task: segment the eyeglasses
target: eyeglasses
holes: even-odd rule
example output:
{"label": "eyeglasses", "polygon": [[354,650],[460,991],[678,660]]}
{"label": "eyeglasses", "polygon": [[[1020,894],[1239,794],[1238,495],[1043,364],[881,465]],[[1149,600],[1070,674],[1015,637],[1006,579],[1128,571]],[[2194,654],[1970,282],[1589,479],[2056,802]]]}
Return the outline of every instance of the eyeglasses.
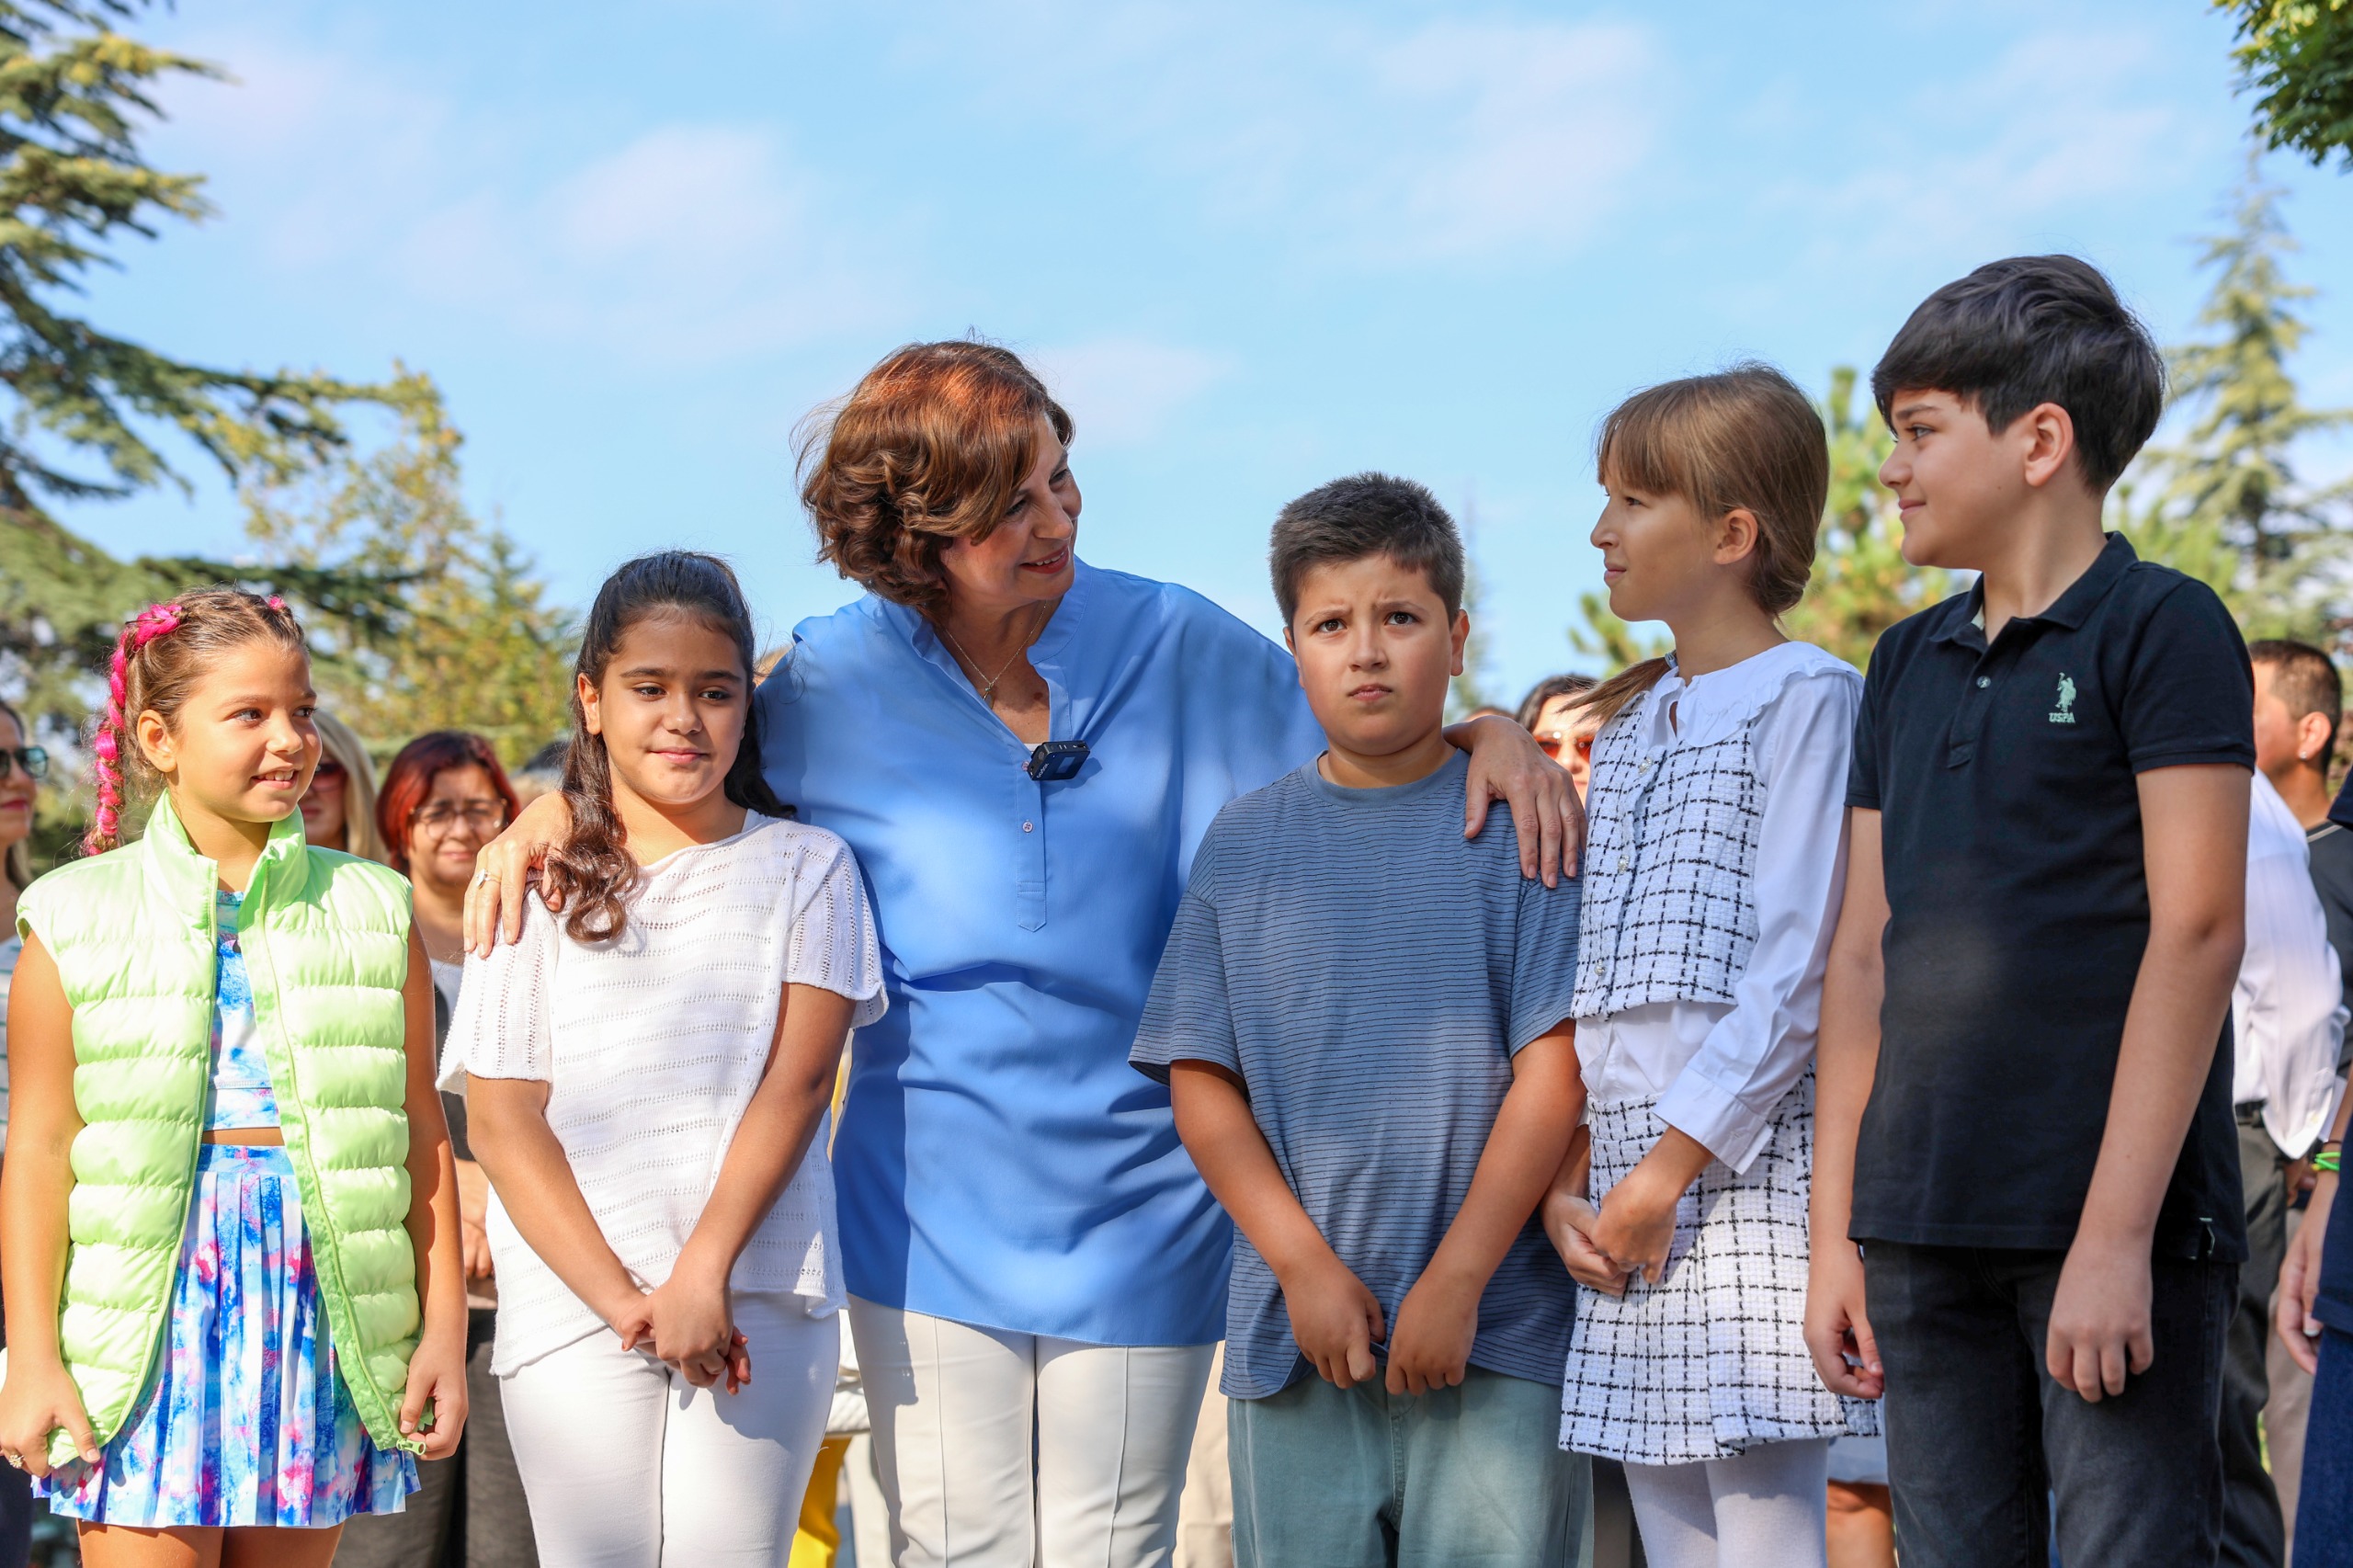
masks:
{"label": "eyeglasses", "polygon": [[1533,737],[1539,747],[1550,757],[1558,761],[1564,746],[1573,745],[1576,755],[1589,760],[1595,738],[1591,733],[1571,737],[1557,732],[1539,733]]}
{"label": "eyeglasses", "polygon": [[413,820],[416,827],[436,835],[446,835],[461,820],[478,832],[494,834],[503,828],[506,821],[506,810],[502,801],[473,801],[465,803],[441,802],[418,810]]}
{"label": "eyeglasses", "polygon": [[20,767],[29,779],[38,780],[45,778],[49,768],[49,756],[44,747],[26,746],[10,750],[0,747],[0,781],[7,778]]}
{"label": "eyeglasses", "polygon": [[340,785],[347,776],[347,770],[340,762],[329,756],[323,756],[314,768],[313,785],[332,787]]}

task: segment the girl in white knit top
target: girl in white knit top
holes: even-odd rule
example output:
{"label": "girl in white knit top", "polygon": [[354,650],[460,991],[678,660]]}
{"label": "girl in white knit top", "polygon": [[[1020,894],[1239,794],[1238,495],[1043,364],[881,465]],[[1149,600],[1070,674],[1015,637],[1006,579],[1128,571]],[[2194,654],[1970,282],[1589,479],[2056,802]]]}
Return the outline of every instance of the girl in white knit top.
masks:
{"label": "girl in white knit top", "polygon": [[520,941],[470,960],[443,1061],[442,1086],[467,1092],[473,1148],[494,1188],[487,1227],[501,1289],[494,1368],[543,1562],[640,1568],[683,1562],[785,1563],[834,1390],[841,1291],[824,1120],[845,1036],[884,1009],[877,940],[853,857],[834,835],[795,823],[761,779],[754,713],[752,620],[733,574],[714,557],[671,551],[627,562],[599,590],[583,635],[564,783],[574,828],[548,862]]}
{"label": "girl in white knit top", "polygon": [[1834,1437],[1876,1433],[1874,1407],[1832,1396],[1818,1381],[1802,1336],[1815,1040],[1824,963],[1843,871],[1845,776],[1860,681],[1853,668],[1778,629],[1806,586],[1828,478],[1824,430],[1808,400],[1777,370],[1745,366],[1640,392],[1606,421],[1597,456],[1608,501],[1592,540],[1602,550],[1612,611],[1626,620],[1665,620],[1676,650],[1606,681],[1588,700],[1603,721],[1593,749],[1574,1011],[1591,1124],[1591,1203],[1572,1169],[1546,1202],[1545,1222],[1584,1291],[1565,1377],[1563,1446],[1622,1460],[1649,1560],[1664,1568],[1823,1562],[1828,1447]]}

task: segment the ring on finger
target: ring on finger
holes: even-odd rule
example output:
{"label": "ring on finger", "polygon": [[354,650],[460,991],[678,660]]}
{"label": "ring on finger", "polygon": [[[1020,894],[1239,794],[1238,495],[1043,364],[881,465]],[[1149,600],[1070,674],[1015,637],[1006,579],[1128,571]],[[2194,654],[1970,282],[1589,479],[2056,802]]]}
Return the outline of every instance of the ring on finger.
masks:
{"label": "ring on finger", "polygon": [[473,884],[478,887],[495,883],[500,880],[486,869],[478,871]]}

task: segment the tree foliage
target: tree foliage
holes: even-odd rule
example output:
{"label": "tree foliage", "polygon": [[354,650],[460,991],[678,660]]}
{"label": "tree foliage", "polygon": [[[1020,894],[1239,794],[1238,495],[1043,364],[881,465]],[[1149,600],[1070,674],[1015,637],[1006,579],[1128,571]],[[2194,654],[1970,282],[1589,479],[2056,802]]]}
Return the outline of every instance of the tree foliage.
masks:
{"label": "tree foliage", "polygon": [[112,251],[127,237],[153,237],[165,220],[195,222],[208,215],[199,176],[155,170],[142,158],[137,134],[158,112],[151,93],[161,78],[218,74],[204,62],[146,46],[115,29],[144,7],[144,0],[0,0],[0,681],[25,696],[37,726],[69,735],[86,715],[94,677],[122,619],[143,604],[199,582],[243,580],[297,599],[307,612],[362,638],[388,634],[399,611],[391,585],[298,567],[267,572],[193,557],[122,560],[55,520],[49,505],[111,500],[163,484],[188,485],[158,440],[182,439],[231,479],[285,478],[338,450],[346,438],[336,410],[355,401],[395,402],[414,389],[369,385],[313,374],[226,369],[179,360],[100,329],[74,310],[92,268],[119,265]]}
{"label": "tree foliage", "polygon": [[250,484],[244,492],[248,535],[269,559],[331,578],[398,585],[402,618],[392,632],[350,620],[321,628],[312,635],[316,681],[332,709],[385,755],[423,731],[456,727],[483,733],[515,765],[568,729],[574,629],[569,612],[548,602],[546,586],[510,536],[472,515],[460,494],[460,436],[445,418],[438,395],[407,396],[399,437],[367,455],[351,455],[291,479]]}
{"label": "tree foliage", "polygon": [[2290,148],[2321,165],[2334,153],[2353,168],[2353,0],[2213,0],[2216,6],[2235,16],[2237,43],[2234,52],[2240,67],[2242,90],[2256,93],[2255,130],[2271,149]]}
{"label": "tree foliage", "polygon": [[[2261,183],[2251,165],[2227,232],[2206,240],[2200,263],[2216,276],[2198,320],[2212,335],[2169,351],[2177,405],[2196,413],[2179,445],[2151,449],[2143,461],[2143,483],[2120,496],[2120,524],[2142,553],[2204,579],[2216,588],[2252,636],[2290,635],[2329,642],[2346,624],[2346,518],[2353,484],[2313,485],[2301,482],[2292,461],[2295,444],[2313,435],[2353,426],[2353,410],[2307,408],[2288,365],[2308,331],[2298,308],[2314,290],[2288,281],[2281,259],[2294,248],[2278,212],[2279,191]],[[2140,490],[2153,482],[2156,492],[2142,510],[2133,506]]]}

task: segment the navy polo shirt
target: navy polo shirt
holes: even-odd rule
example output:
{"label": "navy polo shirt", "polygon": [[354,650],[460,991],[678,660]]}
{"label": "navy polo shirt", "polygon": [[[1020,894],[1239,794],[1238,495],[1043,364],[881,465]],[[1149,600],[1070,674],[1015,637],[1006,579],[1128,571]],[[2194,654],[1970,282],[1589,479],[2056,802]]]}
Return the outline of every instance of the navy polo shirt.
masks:
{"label": "navy polo shirt", "polygon": [[[2092,566],[2040,615],[2015,619],[1987,645],[1978,585],[1890,628],[1873,650],[1857,723],[1847,803],[1879,812],[1888,906],[1881,1053],[1858,1149],[1851,1236],[1918,1244],[2061,1249],[2071,1245],[2102,1138],[2124,1022],[2148,937],[2148,904],[2137,774],[2195,763],[2253,767],[2252,672],[2240,631],[2211,588],[2172,569],[2143,562],[2114,534]],[[2245,1257],[2227,1021],[2156,1223],[2160,1256]]]}

